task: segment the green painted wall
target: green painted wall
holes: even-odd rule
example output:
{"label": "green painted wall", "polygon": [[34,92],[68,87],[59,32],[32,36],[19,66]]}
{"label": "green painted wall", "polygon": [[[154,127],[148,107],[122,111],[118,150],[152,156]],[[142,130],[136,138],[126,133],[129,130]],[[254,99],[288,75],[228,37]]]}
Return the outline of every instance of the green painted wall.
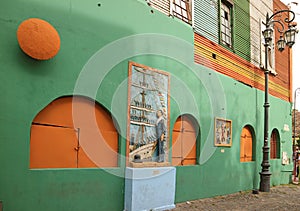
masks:
{"label": "green painted wall", "polygon": [[[76,81],[88,60],[100,49],[109,43],[126,36],[144,33],[159,33],[141,39],[135,38],[106,55],[106,62],[95,59],[94,79],[103,76],[106,65],[122,54],[124,58],[115,64],[105,77],[94,97],[87,83],[86,90],[82,89],[74,94],[85,93],[86,96],[92,97],[113,113],[121,129],[121,136],[126,134],[127,89],[128,61],[132,61],[170,72],[171,76],[171,99],[170,130],[180,114],[189,113],[196,118],[200,126],[199,165],[181,167],[177,168],[176,202],[258,188],[263,134],[263,93],[206,68],[193,63],[193,31],[190,26],[163,14],[147,6],[144,1],[132,0],[101,1],[101,8],[98,1],[75,1],[5,0],[0,2],[0,55],[1,73],[0,140],[0,195],[5,211],[28,210],[122,210],[124,189],[124,159],[120,158],[119,168],[109,169],[57,169],[29,170],[29,161],[30,127],[33,119],[38,112],[53,100],[59,97],[73,94]],[[37,17],[47,20],[57,29],[61,38],[61,49],[56,57],[48,61],[35,61],[20,51],[16,37],[16,31],[19,24],[24,20],[31,17]],[[278,128],[281,138],[281,151],[287,151],[291,157],[291,132],[282,132],[283,124],[287,124],[291,127],[290,103],[271,97],[271,111],[270,128]],[[225,117],[233,121],[233,145],[229,148],[214,148],[212,128],[214,116]],[[239,138],[242,127],[248,123],[255,129],[256,148],[255,153],[256,161],[247,163],[239,163]],[[280,159],[271,161],[273,175],[271,184],[276,185],[289,182],[292,166],[282,166]],[[126,144],[125,139],[120,137],[120,153],[125,156]],[[134,55],[142,49],[150,55]],[[152,53],[160,50],[165,54]],[[174,37],[164,37],[169,34]],[[221,149],[226,150],[222,154]],[[151,37],[155,38],[154,43]]]}

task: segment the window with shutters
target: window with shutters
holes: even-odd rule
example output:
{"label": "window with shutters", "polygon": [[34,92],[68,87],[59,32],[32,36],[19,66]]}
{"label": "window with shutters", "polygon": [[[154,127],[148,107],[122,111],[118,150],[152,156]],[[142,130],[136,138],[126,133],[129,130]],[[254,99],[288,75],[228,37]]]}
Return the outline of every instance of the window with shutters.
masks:
{"label": "window with shutters", "polygon": [[53,101],[41,111],[37,115],[32,122],[30,138],[30,168],[85,168],[108,167],[116,167],[118,164],[118,134],[113,122],[111,115],[101,106],[88,98],[82,97],[63,97]]}
{"label": "window with shutters", "polygon": [[251,126],[245,126],[242,130],[240,140],[240,162],[249,162],[254,160],[254,152],[253,154],[254,148],[253,137],[252,130]]}
{"label": "window with shutters", "polygon": [[172,134],[172,165],[175,166],[193,165],[197,164],[197,140],[199,133],[199,127],[197,123],[194,119],[194,118],[188,115],[182,115],[175,122]]}
{"label": "window with shutters", "polygon": [[146,0],[149,6],[153,7],[154,8],[167,15],[168,17],[170,14],[170,0]]}
{"label": "window with shutters", "polygon": [[271,134],[270,141],[270,158],[273,159],[279,159],[280,157],[280,146],[279,133],[277,129],[274,129]]}
{"label": "window with shutters", "polygon": [[233,9],[232,4],[231,5],[228,1],[224,1],[222,0],[220,6],[220,40],[221,44],[222,44],[228,47],[228,48],[232,48],[232,14],[233,16],[232,7]]}
{"label": "window with shutters", "polygon": [[192,0],[170,0],[172,1],[171,6],[171,14],[175,17],[176,17],[189,24],[192,24]]}
{"label": "window with shutters", "polygon": [[170,16],[170,15],[179,19],[191,25],[192,25],[192,22],[193,0],[146,0],[149,6],[150,6],[167,15]]}

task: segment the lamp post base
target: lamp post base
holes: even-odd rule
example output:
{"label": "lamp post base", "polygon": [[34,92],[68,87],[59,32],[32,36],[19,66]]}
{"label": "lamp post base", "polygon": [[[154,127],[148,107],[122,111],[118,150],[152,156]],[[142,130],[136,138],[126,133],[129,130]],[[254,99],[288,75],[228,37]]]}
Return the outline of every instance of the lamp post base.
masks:
{"label": "lamp post base", "polygon": [[270,192],[270,180],[271,172],[269,171],[265,172],[260,172],[260,191],[263,192]]}

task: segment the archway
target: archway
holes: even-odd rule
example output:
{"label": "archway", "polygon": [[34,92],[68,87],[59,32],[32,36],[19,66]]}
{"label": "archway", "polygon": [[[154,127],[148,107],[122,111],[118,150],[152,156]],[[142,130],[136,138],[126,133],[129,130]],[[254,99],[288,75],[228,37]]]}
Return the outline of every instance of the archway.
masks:
{"label": "archway", "polygon": [[271,134],[270,141],[270,159],[279,159],[280,157],[280,138],[279,133],[277,129],[273,129]]}
{"label": "archway", "polygon": [[172,134],[172,164],[173,166],[186,165],[195,165],[197,162],[197,139],[199,131],[199,127],[196,121],[189,115],[183,115],[179,117],[178,117],[174,125],[173,131]]}
{"label": "archway", "polygon": [[[113,121],[109,113],[101,106],[88,98],[75,96],[77,97],[67,97],[59,98],[53,101],[42,110],[38,114],[34,119],[31,127],[30,150],[30,168],[78,168],[101,167],[116,167],[118,163],[118,134],[114,126]],[[76,117],[76,129],[74,123],[74,114]]]}
{"label": "archway", "polygon": [[253,151],[254,147],[253,140],[253,135],[251,126],[247,125],[242,129],[242,130],[240,138],[240,162],[249,162],[254,160]]}

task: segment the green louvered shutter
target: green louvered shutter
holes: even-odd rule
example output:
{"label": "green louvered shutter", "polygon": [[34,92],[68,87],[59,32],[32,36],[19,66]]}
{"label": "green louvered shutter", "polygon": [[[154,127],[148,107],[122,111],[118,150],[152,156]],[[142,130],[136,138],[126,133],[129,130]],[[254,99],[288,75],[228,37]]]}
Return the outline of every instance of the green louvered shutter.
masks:
{"label": "green louvered shutter", "polygon": [[218,13],[218,1],[216,0],[194,0],[194,29],[196,33],[200,34],[214,42],[218,43],[219,42],[219,38]]}
{"label": "green louvered shutter", "polygon": [[250,15],[249,2],[247,1],[236,0],[234,6],[234,49],[236,54],[245,59],[249,61],[250,61],[250,53],[251,55],[250,46]]}

